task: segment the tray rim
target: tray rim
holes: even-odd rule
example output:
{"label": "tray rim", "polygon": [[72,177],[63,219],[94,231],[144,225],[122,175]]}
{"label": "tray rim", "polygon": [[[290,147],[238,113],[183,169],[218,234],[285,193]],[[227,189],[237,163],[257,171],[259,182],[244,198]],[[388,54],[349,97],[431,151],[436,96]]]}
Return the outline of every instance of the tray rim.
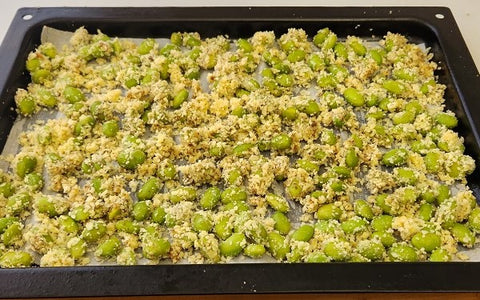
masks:
{"label": "tray rim", "polygon": [[[448,263],[348,263],[312,264],[268,264],[262,263],[242,264],[193,265],[120,266],[101,266],[15,269],[0,269],[0,293],[2,297],[41,297],[190,294],[343,292],[414,291],[479,291],[480,287],[475,279],[480,270],[480,262],[452,262]],[[228,20],[282,21],[286,20],[307,21],[323,20],[342,21],[348,20],[405,21],[419,22],[428,27],[435,33],[445,55],[445,64],[454,75],[452,79],[477,144],[480,145],[478,130],[480,126],[480,115],[470,113],[480,111],[480,104],[471,103],[470,99],[476,99],[476,93],[468,86],[480,86],[480,78],[472,58],[449,8],[432,6],[425,7],[391,6],[373,7],[349,7],[316,6],[312,7],[90,7],[63,7],[21,8],[17,12],[0,47],[0,64],[4,66],[4,72],[0,72],[0,97],[6,95],[13,79],[9,77],[24,46],[24,39],[32,28],[56,21],[90,21],[104,17],[108,11],[107,22],[119,22],[124,17],[143,18],[141,22],[185,20]],[[25,21],[21,17],[28,14],[34,15],[32,19]],[[445,19],[437,19],[433,13],[443,15]],[[218,17],[219,11],[228,13]],[[456,57],[455,63],[450,60],[451,56]],[[445,28],[447,22],[452,26]],[[359,18],[358,13],[363,11]]]}

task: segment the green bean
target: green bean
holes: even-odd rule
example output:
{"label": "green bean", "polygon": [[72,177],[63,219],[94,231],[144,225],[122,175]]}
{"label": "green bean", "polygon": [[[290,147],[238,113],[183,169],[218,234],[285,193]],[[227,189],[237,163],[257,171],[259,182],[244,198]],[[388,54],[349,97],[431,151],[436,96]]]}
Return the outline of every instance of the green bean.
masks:
{"label": "green bean", "polygon": [[103,123],[102,128],[102,133],[107,137],[115,137],[117,133],[119,130],[119,125],[117,121],[115,120],[111,120]]}
{"label": "green bean", "polygon": [[75,220],[69,216],[67,215],[62,215],[57,219],[61,227],[68,233],[77,233],[79,229],[79,227]]}
{"label": "green bean", "polygon": [[0,184],[0,194],[7,198],[13,195],[15,191],[15,190],[11,183],[9,182],[4,182]]}
{"label": "green bean", "polygon": [[146,160],[146,155],[142,150],[138,149],[125,149],[120,152],[117,157],[117,161],[120,166],[124,168],[129,170],[133,170],[135,169]]}
{"label": "green bean", "polygon": [[41,175],[35,172],[34,173],[30,173],[24,176],[24,183],[33,191],[35,191],[40,190],[43,186],[43,179]]}
{"label": "green bean", "polygon": [[78,102],[82,102],[85,100],[85,96],[83,92],[79,89],[71,86],[66,86],[63,92],[63,95],[67,101],[71,104],[77,103]]}
{"label": "green bean", "polygon": [[16,216],[21,214],[22,212],[28,208],[32,199],[32,197],[26,192],[20,192],[13,195],[8,198],[6,204],[7,212],[12,215]]}
{"label": "green bean", "polygon": [[441,246],[441,237],[437,234],[428,232],[424,233],[425,232],[419,232],[413,236],[411,241],[412,245],[418,249],[423,249],[427,252],[431,252],[435,249]]}
{"label": "green bean", "polygon": [[52,75],[50,71],[45,69],[38,68],[31,73],[31,78],[33,83],[39,84],[43,84],[50,79]]}
{"label": "green bean", "polygon": [[354,202],[354,210],[357,215],[364,218],[368,220],[372,220],[374,216],[373,211],[371,207],[365,200],[359,199]]}
{"label": "green bean", "polygon": [[400,166],[406,163],[408,156],[408,152],[406,149],[400,148],[397,148],[390,150],[383,154],[382,159],[382,163],[386,166]]}
{"label": "green bean", "polygon": [[213,226],[213,224],[209,217],[205,214],[201,213],[195,213],[192,218],[192,228],[196,231],[198,232],[203,231],[207,231],[207,232],[211,230]]}
{"label": "green bean", "polygon": [[139,46],[138,45],[137,52],[138,54],[143,55],[147,54],[153,49],[155,44],[156,44],[155,40],[151,38],[146,38],[148,39],[143,40]]}
{"label": "green bean", "polygon": [[100,244],[95,252],[96,255],[98,256],[107,258],[110,257],[117,255],[118,253],[121,249],[122,244],[119,238],[113,236]]}
{"label": "green bean", "polygon": [[349,45],[355,53],[356,55],[360,56],[364,56],[367,52],[367,50],[365,46],[359,41],[355,41],[357,40],[353,41],[349,44]]}
{"label": "green bean", "polygon": [[396,95],[402,94],[405,90],[405,86],[401,83],[399,81],[391,80],[385,80],[383,84],[383,88],[384,88],[389,92]]}
{"label": "green bean", "polygon": [[147,180],[142,186],[137,193],[137,197],[139,201],[151,200],[156,193],[160,190],[161,184],[159,179],[158,178],[152,177]]}
{"label": "green bean", "polygon": [[349,254],[347,250],[342,247],[344,243],[340,243],[333,241],[331,241],[326,243],[323,249],[324,253],[329,257],[335,261],[345,261],[349,256]]}
{"label": "green bean", "polygon": [[347,88],[343,93],[343,95],[346,101],[351,105],[357,107],[363,106],[365,104],[365,100],[364,97],[357,89],[353,88]]}
{"label": "green bean", "polygon": [[325,67],[325,63],[323,59],[319,56],[316,54],[312,54],[308,59],[307,63],[312,70],[313,71],[317,72],[321,70]]}
{"label": "green bean", "polygon": [[438,124],[443,125],[448,128],[455,128],[458,124],[458,120],[454,115],[446,113],[440,113],[435,116],[435,120]]}
{"label": "green bean", "polygon": [[140,226],[139,226],[130,219],[128,218],[117,221],[115,224],[115,228],[119,231],[120,231],[132,234],[137,234],[140,230]]}
{"label": "green bean", "polygon": [[247,243],[245,235],[242,233],[234,233],[231,235],[225,240],[220,243],[220,253],[225,256],[229,256],[233,257],[238,256],[246,245]]}
{"label": "green bean", "polygon": [[171,247],[170,243],[167,239],[161,238],[156,237],[151,235],[147,235],[142,241],[142,250],[143,256],[147,258],[148,259],[156,259],[160,257],[164,256],[169,252]]}
{"label": "green bean", "polygon": [[372,238],[375,238],[381,241],[382,244],[386,247],[391,247],[397,240],[393,235],[392,233],[385,231],[377,231],[372,234]]}
{"label": "green bean", "polygon": [[289,220],[285,214],[281,212],[277,211],[272,215],[272,219],[273,219],[275,223],[274,225],[274,229],[285,235],[289,233],[291,228],[291,225]]}
{"label": "green bean", "polygon": [[385,253],[385,248],[383,244],[379,241],[375,240],[363,240],[359,242],[358,246],[358,250],[361,255],[367,258],[372,261],[376,261],[382,259]]}
{"label": "green bean", "polygon": [[298,241],[302,241],[307,242],[312,238],[314,233],[314,229],[313,226],[306,224],[305,224],[301,226],[296,230],[294,231],[291,237],[292,240]]}
{"label": "green bean", "polygon": [[189,95],[189,93],[187,89],[182,89],[176,93],[172,101],[171,106],[172,108],[176,109],[180,108],[183,103],[188,99]]}
{"label": "green bean", "polygon": [[354,168],[359,165],[359,157],[358,157],[354,148],[351,148],[347,150],[345,157],[345,163],[348,167],[353,169]]}
{"label": "green bean", "polygon": [[395,244],[390,248],[388,253],[391,260],[397,262],[413,262],[418,261],[418,255],[416,251],[413,247],[407,245],[401,244]]}
{"label": "green bean", "polygon": [[450,255],[447,250],[439,248],[434,250],[433,250],[430,256],[429,260],[432,262],[445,262],[450,261],[451,258]]}
{"label": "green bean", "polygon": [[253,47],[251,43],[247,40],[242,38],[237,40],[237,46],[242,52],[249,53],[253,51]]}
{"label": "green bean", "polygon": [[83,257],[86,252],[87,248],[87,246],[86,242],[82,239],[78,238],[75,238],[70,241],[69,240],[68,247],[72,258],[77,259],[77,260]]}
{"label": "green bean", "polygon": [[100,221],[92,221],[88,223],[87,223],[82,233],[82,238],[87,242],[92,243],[97,241],[106,234],[107,228],[104,222]]}
{"label": "green bean", "polygon": [[321,251],[318,251],[318,250],[309,254],[304,258],[304,262],[307,263],[325,263],[330,261],[330,258],[327,256]]}
{"label": "green bean", "polygon": [[264,255],[266,251],[264,246],[260,244],[249,244],[244,248],[243,252],[246,256],[254,258],[258,258],[263,256]]}
{"label": "green bean", "polygon": [[281,196],[272,193],[268,193],[265,198],[265,199],[270,206],[275,210],[284,213],[288,212],[290,208],[287,200]]}
{"label": "green bean", "polygon": [[24,178],[26,174],[28,174],[34,171],[37,165],[37,161],[36,157],[30,156],[27,156],[23,157],[17,162],[16,167],[16,173],[19,177]]}
{"label": "green bean", "polygon": [[15,250],[13,251],[9,251],[4,253],[0,258],[0,267],[5,268],[28,267],[32,265],[33,261],[33,258],[28,252]]}
{"label": "green bean", "polygon": [[392,121],[394,125],[405,124],[413,123],[415,119],[416,116],[415,113],[409,110],[408,110],[401,112],[397,113],[392,117]]}
{"label": "green bean", "polygon": [[367,221],[359,217],[353,217],[352,219],[346,220],[341,223],[341,227],[343,231],[347,234],[354,234],[358,232],[363,231],[366,229]]}
{"label": "green bean", "polygon": [[320,206],[317,212],[317,219],[320,220],[339,219],[342,214],[342,209],[331,202],[330,204],[327,204]]}
{"label": "green bean", "polygon": [[21,239],[22,233],[22,225],[18,222],[14,222],[8,226],[5,230],[2,235],[2,240],[3,244],[7,247],[12,246],[20,239]]}
{"label": "green bean", "polygon": [[271,145],[273,149],[278,150],[284,150],[289,149],[292,143],[292,138],[284,132],[273,137],[271,141]]}
{"label": "green bean", "polygon": [[247,194],[244,188],[239,187],[235,186],[231,186],[227,188],[221,193],[221,200],[223,204],[226,204],[232,202],[239,202],[246,201],[247,199]]}
{"label": "green bean", "polygon": [[474,246],[475,240],[475,233],[470,230],[466,225],[458,223],[455,223],[450,230],[454,238],[465,247],[471,248]]}
{"label": "green bean", "polygon": [[276,232],[269,232],[268,235],[267,239],[268,243],[267,243],[269,250],[273,257],[277,259],[278,260],[284,260],[288,252],[290,252],[290,248],[286,242],[284,237],[278,233]]}
{"label": "green bean", "polygon": [[423,203],[419,208],[417,212],[417,216],[421,219],[425,221],[430,221],[434,214],[434,212],[435,206],[429,203]]}

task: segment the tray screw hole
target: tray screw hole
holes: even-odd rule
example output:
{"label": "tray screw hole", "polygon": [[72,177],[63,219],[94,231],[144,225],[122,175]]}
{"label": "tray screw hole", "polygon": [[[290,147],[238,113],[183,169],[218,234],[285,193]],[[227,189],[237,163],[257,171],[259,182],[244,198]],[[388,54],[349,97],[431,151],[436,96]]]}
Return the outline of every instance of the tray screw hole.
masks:
{"label": "tray screw hole", "polygon": [[439,13],[440,14],[436,14],[435,16],[436,18],[441,20],[445,18],[445,16],[444,15]]}
{"label": "tray screw hole", "polygon": [[24,20],[31,20],[33,17],[33,15],[29,14],[25,14],[27,15],[23,15],[22,18]]}

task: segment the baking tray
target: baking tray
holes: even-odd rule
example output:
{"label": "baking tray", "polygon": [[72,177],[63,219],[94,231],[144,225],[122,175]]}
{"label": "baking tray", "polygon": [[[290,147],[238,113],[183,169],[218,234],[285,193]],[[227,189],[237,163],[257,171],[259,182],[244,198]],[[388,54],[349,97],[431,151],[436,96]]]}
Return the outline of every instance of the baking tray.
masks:
{"label": "baking tray", "polygon": [[[478,130],[480,126],[480,103],[476,89],[480,84],[480,76],[450,10],[444,7],[192,7],[188,8],[21,8],[15,16],[0,49],[0,149],[2,149],[16,116],[13,97],[18,87],[25,87],[30,79],[24,65],[28,53],[40,44],[40,34],[43,26],[72,31],[81,26],[94,33],[97,28],[108,35],[122,37],[169,37],[172,31],[197,31],[204,37],[226,34],[233,38],[250,36],[259,30],[274,30],[277,36],[291,27],[302,28],[311,36],[319,29],[327,26],[340,36],[355,35],[366,38],[375,36],[380,38],[389,31],[406,35],[410,41],[427,46],[441,68],[437,73],[440,82],[446,85],[447,108],[453,110],[460,119],[458,130],[465,139],[466,151],[480,165],[480,142]],[[343,263],[309,264],[250,263],[246,264],[125,266],[103,266],[9,269],[0,269],[0,297],[57,297],[137,295],[201,294],[259,293],[281,293],[385,291],[479,291],[480,285],[477,278],[480,273],[480,262],[451,262],[447,263]],[[469,176],[469,185],[479,200],[480,171]]]}

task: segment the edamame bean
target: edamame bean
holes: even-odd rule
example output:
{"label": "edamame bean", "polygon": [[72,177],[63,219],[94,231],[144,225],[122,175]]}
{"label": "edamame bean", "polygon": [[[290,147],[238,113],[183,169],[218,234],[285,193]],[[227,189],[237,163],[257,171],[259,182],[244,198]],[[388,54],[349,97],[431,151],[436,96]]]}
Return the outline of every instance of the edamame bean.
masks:
{"label": "edamame bean", "polygon": [[36,109],[36,104],[34,98],[30,95],[26,95],[28,96],[23,97],[16,102],[17,106],[20,113],[25,116],[28,116],[34,113]]}
{"label": "edamame bean", "polygon": [[367,50],[366,48],[360,41],[354,40],[355,41],[351,41],[349,45],[352,49],[356,55],[360,56],[364,56],[366,54]]}
{"label": "edamame bean", "polygon": [[183,103],[188,99],[189,95],[189,93],[187,89],[183,89],[179,91],[178,91],[174,97],[171,104],[172,108],[176,109],[180,108]]}
{"label": "edamame bean", "polygon": [[234,233],[224,241],[223,240],[220,244],[220,253],[225,256],[229,256],[233,257],[238,256],[246,245],[247,243],[245,235],[242,233]]}
{"label": "edamame bean", "polygon": [[136,202],[133,208],[132,213],[133,218],[137,221],[142,221],[146,219],[150,216],[150,208],[148,203],[144,201]]}
{"label": "edamame bean", "polygon": [[37,165],[37,161],[36,157],[30,156],[27,156],[23,157],[17,162],[16,167],[16,173],[19,177],[24,178],[26,174],[28,174],[34,171]]}
{"label": "edamame bean", "polygon": [[58,220],[60,225],[66,233],[77,233],[79,229],[79,227],[75,220],[71,217],[67,215],[62,215],[56,220]]}
{"label": "edamame bean", "polygon": [[296,120],[298,116],[298,112],[295,106],[291,106],[282,111],[281,116],[285,119],[292,121]]}
{"label": "edamame bean", "polygon": [[200,200],[200,206],[205,209],[211,209],[220,201],[221,197],[221,190],[217,187],[210,187],[205,191]]}
{"label": "edamame bean", "polygon": [[75,125],[73,134],[77,136],[81,135],[85,135],[90,133],[92,129],[95,124],[95,119],[90,115],[83,115]]}
{"label": "edamame bean", "polygon": [[106,234],[107,228],[104,222],[102,221],[91,221],[86,224],[84,229],[82,233],[82,237],[86,242],[91,243],[98,241],[98,240]]}
{"label": "edamame bean", "polygon": [[277,211],[272,215],[272,219],[273,219],[275,223],[274,225],[274,229],[285,235],[289,233],[291,228],[291,225],[289,220],[286,215],[281,212]]}
{"label": "edamame bean", "polygon": [[273,257],[277,259],[277,260],[281,260],[285,259],[286,255],[290,252],[290,248],[286,242],[284,237],[278,233],[276,232],[269,232],[267,238],[267,243],[269,250]]}
{"label": "edamame bean", "polygon": [[7,200],[6,207],[8,213],[15,216],[19,215],[25,210],[28,208],[31,202],[32,198],[27,192],[20,192],[10,196]]}
{"label": "edamame bean", "polygon": [[348,168],[343,166],[334,166],[332,169],[334,173],[335,173],[339,176],[338,177],[342,179],[349,178],[351,177],[351,169]]}
{"label": "edamame bean", "polygon": [[436,197],[437,202],[439,205],[451,197],[451,193],[449,187],[446,185],[441,185],[438,187],[437,194],[437,199]]}
{"label": "edamame bean", "polygon": [[439,248],[440,249],[437,249],[433,250],[430,256],[429,261],[434,262],[446,262],[450,261],[451,258],[450,255],[447,250]]}
{"label": "edamame bean", "polygon": [[242,38],[237,40],[237,46],[242,52],[249,53],[253,51],[253,47],[251,43],[246,39],[245,39]]}
{"label": "edamame bean", "polygon": [[303,169],[310,173],[314,173],[314,174],[318,173],[319,169],[320,169],[319,165],[316,164],[309,160],[303,159],[298,159],[297,162],[298,166]]}
{"label": "edamame bean", "polygon": [[423,203],[419,208],[417,212],[417,216],[421,219],[425,221],[430,221],[433,216],[434,212],[435,206],[429,203]]}
{"label": "edamame bean", "polygon": [[418,232],[413,236],[411,241],[412,245],[418,249],[423,249],[427,252],[431,252],[435,249],[441,246],[441,237],[437,234],[429,232]]}
{"label": "edamame bean", "polygon": [[380,51],[375,49],[370,49],[368,53],[371,58],[378,64],[376,65],[381,65],[383,61],[383,57]]}
{"label": "edamame bean", "polygon": [[120,220],[118,220],[115,224],[115,228],[119,231],[120,231],[132,234],[137,234],[140,230],[140,226],[139,226],[130,219],[128,218]]}
{"label": "edamame bean", "polygon": [[294,84],[294,80],[292,75],[288,74],[285,74],[281,73],[276,76],[275,79],[278,84],[283,87],[290,87]]}
{"label": "edamame bean", "polygon": [[393,115],[392,120],[392,121],[394,125],[405,124],[409,124],[414,122],[415,120],[416,114],[413,112],[409,110],[405,110],[407,111],[400,112]]}
{"label": "edamame bean", "polygon": [[33,262],[33,258],[32,257],[28,252],[15,250],[16,251],[9,251],[4,253],[0,258],[0,265],[3,269],[4,268],[28,267],[31,266]]}
{"label": "edamame bean", "polygon": [[359,217],[354,217],[350,219],[342,222],[341,225],[342,230],[347,234],[354,234],[358,232],[363,231],[366,229],[367,221]]}
{"label": "edamame bean", "polygon": [[315,101],[313,100],[309,100],[304,108],[305,113],[310,116],[319,114],[320,112],[320,108],[319,104]]}
{"label": "edamame bean", "polygon": [[313,38],[313,42],[317,47],[321,48],[322,44],[323,44],[327,37],[331,32],[329,29],[330,28],[324,28],[320,30],[319,30],[315,36]]}
{"label": "edamame bean", "polygon": [[404,184],[409,185],[414,185],[417,183],[418,179],[415,173],[412,169],[406,168],[397,168],[395,171],[399,181]]}
{"label": "edamame bean", "polygon": [[391,206],[385,203],[388,196],[387,194],[379,194],[375,199],[375,204],[382,209],[384,213],[390,214],[391,212]]}
{"label": "edamame bean", "polygon": [[305,51],[301,49],[295,49],[288,54],[287,59],[289,61],[292,63],[298,62],[304,60],[304,59],[306,55]]}
{"label": "edamame bean", "polygon": [[429,152],[425,155],[424,160],[425,166],[428,172],[433,173],[435,173],[439,171],[440,166],[439,162],[440,158],[440,153],[434,152]]}
{"label": "edamame bean", "polygon": [[160,180],[158,178],[152,177],[154,178],[149,178],[142,186],[137,193],[137,197],[139,201],[151,200],[156,193],[158,193],[159,190],[161,186]]}
{"label": "edamame bean", "polygon": [[358,157],[354,148],[351,148],[347,150],[345,157],[345,163],[348,167],[353,169],[354,168],[359,165],[359,157]]}
{"label": "edamame bean", "polygon": [[172,203],[178,203],[181,201],[191,201],[195,200],[197,196],[197,192],[195,188],[193,187],[183,186],[171,191],[169,195],[169,198]]}
{"label": "edamame bean", "polygon": [[270,143],[272,148],[276,150],[284,150],[289,149],[292,143],[292,140],[290,136],[284,133],[282,133],[273,137]]}
{"label": "edamame bean", "polygon": [[385,231],[391,228],[392,227],[393,217],[389,215],[381,215],[374,218],[371,223],[372,228],[376,231]]}
{"label": "edamame bean", "polygon": [[316,54],[312,54],[309,58],[307,63],[312,70],[313,71],[317,72],[322,70],[325,66],[325,62],[324,61],[321,57]]}
{"label": "edamame bean", "polygon": [[338,83],[338,81],[334,75],[332,74],[321,75],[317,80],[317,85],[322,88],[327,89],[331,89],[336,87]]}
{"label": "edamame bean", "polygon": [[405,90],[405,86],[401,83],[399,81],[393,80],[385,80],[382,86],[389,92],[396,95],[402,94]]}
{"label": "edamame bean", "polygon": [[383,154],[382,159],[382,163],[386,166],[400,166],[406,163],[407,161],[408,156],[408,152],[406,149],[400,148],[396,148],[391,150],[390,150]]}
{"label": "edamame bean", "polygon": [[26,62],[26,69],[31,73],[39,68],[41,64],[39,59],[35,57],[35,58],[28,59]]}
{"label": "edamame bean", "polygon": [[335,261],[345,261],[349,256],[349,254],[347,250],[343,248],[344,244],[346,244],[339,241],[331,241],[326,243],[323,249],[324,253],[329,257]]}
{"label": "edamame bean", "polygon": [[337,143],[337,137],[333,131],[329,129],[328,130],[324,130],[321,135],[321,141],[326,144],[329,145],[333,145]]}
{"label": "edamame bean", "polygon": [[142,241],[142,250],[143,256],[147,258],[148,259],[157,259],[160,257],[164,256],[169,252],[171,247],[170,243],[167,239],[161,238],[156,237],[150,234],[149,233]]}
{"label": "edamame bean", "polygon": [[77,103],[78,102],[82,102],[85,100],[85,96],[81,90],[77,88],[70,86],[66,86],[63,92],[63,95],[67,101],[71,104]]}
{"label": "edamame bean", "polygon": [[470,230],[466,225],[458,223],[455,223],[450,230],[450,231],[455,239],[464,246],[468,248],[472,248],[474,246],[475,240],[475,233]]}
{"label": "edamame bean", "polygon": [[413,247],[407,245],[401,244],[395,244],[390,248],[388,253],[391,260],[395,262],[413,262],[418,261],[418,255],[416,251]]}
{"label": "edamame bean", "polygon": [[242,143],[244,144],[240,144],[234,147],[233,150],[232,149],[234,155],[241,155],[245,152],[254,147],[255,145],[251,143]]}
{"label": "edamame bean", "polygon": [[52,199],[47,197],[48,196],[41,196],[36,198],[36,207],[38,211],[38,212],[46,214],[50,217],[53,217],[58,215],[59,214]]}
{"label": "edamame bean", "polygon": [[70,254],[73,258],[78,260],[79,259],[83,257],[86,252],[87,247],[87,243],[82,239],[81,239],[77,237],[74,238],[68,242],[67,247],[69,248]]}
{"label": "edamame bean", "polygon": [[265,198],[265,199],[270,206],[275,210],[284,213],[288,212],[290,208],[287,200],[281,196],[272,193],[268,193]]}
{"label": "edamame bean", "polygon": [[183,38],[181,33],[179,32],[173,32],[171,35],[170,40],[172,44],[177,46],[181,46],[183,42]]}
{"label": "edamame bean", "polygon": [[246,256],[254,258],[258,258],[263,256],[265,254],[266,250],[264,246],[260,244],[249,244],[244,248],[243,252]]}
{"label": "edamame bean", "polygon": [[446,113],[440,113],[435,116],[435,120],[438,124],[446,126],[448,128],[455,128],[458,124],[458,120],[454,115]]}
{"label": "edamame bean", "polygon": [[207,215],[203,213],[195,213],[192,218],[192,228],[196,231],[198,232],[203,231],[207,231],[207,232],[211,230],[213,226],[213,223]]}
{"label": "edamame bean", "polygon": [[400,69],[396,69],[398,70],[394,70],[392,76],[398,79],[402,79],[406,81],[412,81],[416,79],[416,74],[414,73],[410,70]]}
{"label": "edamame bean", "polygon": [[24,182],[28,187],[29,185],[30,190],[35,191],[40,190],[43,186],[43,179],[41,175],[35,172],[34,173],[30,173],[24,176]]}
{"label": "edamame bean", "polygon": [[385,248],[383,244],[379,241],[375,240],[363,240],[358,243],[358,250],[361,255],[367,258],[372,261],[376,261],[382,259],[385,253]]}
{"label": "edamame bean", "polygon": [[317,219],[320,220],[325,220],[336,219],[338,220],[342,214],[342,209],[334,204],[335,203],[328,203],[330,204],[325,204],[319,207],[317,211]]}
{"label": "edamame bean", "polygon": [[296,230],[294,231],[291,237],[292,240],[298,241],[302,241],[307,242],[312,238],[314,233],[314,229],[313,226],[306,224],[305,224],[301,226]]}
{"label": "edamame bean", "polygon": [[346,47],[344,43],[336,43],[336,45],[334,47],[334,51],[336,56],[345,60],[349,59],[348,58],[348,52]]}
{"label": "edamame bean", "polygon": [[12,224],[18,221],[18,219],[14,217],[3,217],[1,218],[0,219],[0,235],[4,233],[7,228]]}
{"label": "edamame bean", "polygon": [[2,240],[3,244],[7,247],[12,246],[21,238],[22,234],[22,225],[18,222],[14,222],[8,226],[5,230],[2,235]]}
{"label": "edamame bean", "polygon": [[[480,209],[479,207],[475,207],[471,212],[468,218],[468,225],[470,228],[472,230],[477,233],[480,232]],[[1,225],[0,227],[0,234],[1,232]]]}
{"label": "edamame bean", "polygon": [[0,194],[7,198],[13,195],[15,191],[15,190],[11,183],[9,182],[4,182],[0,184]]}
{"label": "edamame bean", "polygon": [[227,188],[221,193],[221,200],[223,204],[226,204],[232,202],[237,202],[246,201],[247,197],[247,194],[244,188],[239,187],[235,186],[231,186]]}
{"label": "edamame bean", "polygon": [[374,216],[373,211],[371,207],[365,200],[359,199],[354,202],[354,210],[357,215],[364,218],[368,220],[372,220]]}
{"label": "edamame bean", "polygon": [[346,101],[351,105],[357,107],[363,106],[365,102],[364,96],[356,89],[354,88],[347,88],[343,93],[343,95]]}
{"label": "edamame bean", "polygon": [[117,157],[117,161],[120,166],[126,169],[130,170],[134,170],[141,164],[145,161],[146,157],[146,155],[142,150],[138,149],[125,149],[120,152]]}
{"label": "edamame bean", "polygon": [[100,244],[95,252],[96,255],[101,257],[108,258],[116,255],[120,251],[122,244],[119,238],[113,236]]}
{"label": "edamame bean", "polygon": [[151,38],[146,38],[148,39],[143,40],[137,49],[137,53],[141,55],[144,55],[148,53],[153,49],[155,44],[156,44],[155,40]]}
{"label": "edamame bean", "polygon": [[170,180],[174,179],[177,174],[177,171],[175,165],[171,163],[170,163],[164,168],[160,168],[157,172],[157,176],[158,176],[163,180]]}
{"label": "edamame bean", "polygon": [[49,70],[45,69],[38,68],[31,73],[31,78],[33,83],[39,84],[43,84],[47,81],[50,80],[52,74],[51,73]]}
{"label": "edamame bean", "polygon": [[224,240],[228,238],[232,233],[233,227],[230,221],[229,217],[222,217],[214,226],[213,230],[216,235],[221,239]]}
{"label": "edamame bean", "polygon": [[117,121],[115,120],[110,120],[105,122],[104,122],[102,126],[102,133],[107,137],[115,137],[117,133],[119,130],[119,125]]}
{"label": "edamame bean", "polygon": [[305,263],[325,263],[330,261],[330,258],[327,256],[321,251],[319,251],[317,250],[307,255],[304,260]]}
{"label": "edamame bean", "polygon": [[393,235],[392,233],[385,231],[377,231],[372,234],[372,238],[380,240],[382,244],[386,247],[391,247],[397,240]]}

